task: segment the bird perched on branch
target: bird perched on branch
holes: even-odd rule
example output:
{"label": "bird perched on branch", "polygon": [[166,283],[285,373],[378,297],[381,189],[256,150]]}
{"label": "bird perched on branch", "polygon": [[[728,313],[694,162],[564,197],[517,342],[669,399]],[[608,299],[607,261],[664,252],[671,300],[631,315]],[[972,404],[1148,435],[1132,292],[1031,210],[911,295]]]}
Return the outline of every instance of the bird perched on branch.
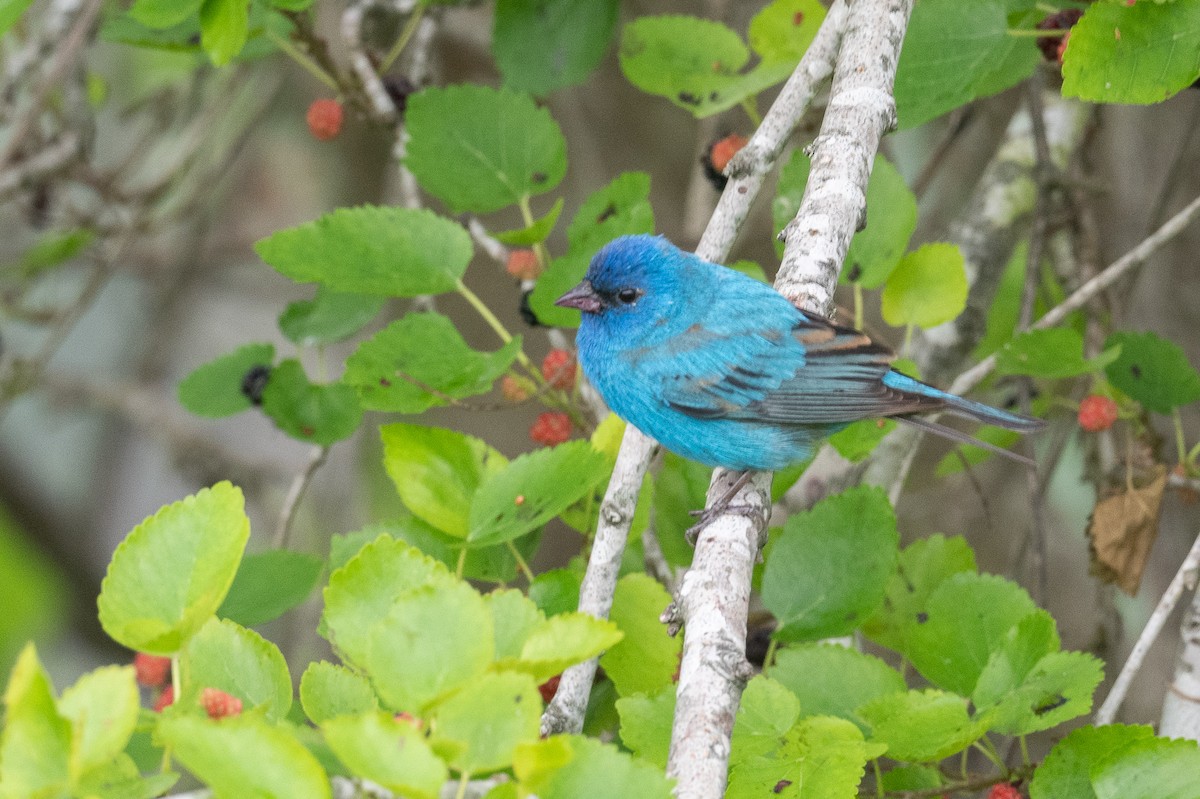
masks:
{"label": "bird perched on branch", "polygon": [[979,442],[956,430],[914,415],[945,411],[1015,431],[1035,432],[1045,423],[949,394],[891,369],[892,353],[860,332],[801,311],[768,285],[679,249],[662,237],[639,235],[616,238],[594,256],[584,280],[555,302],[583,312],[577,338],[580,365],[611,409],[670,450],[706,465],[744,471],[778,470],[809,458],[819,440],[862,418],[891,417],[958,441],[969,441],[1022,461],[1025,457]]}

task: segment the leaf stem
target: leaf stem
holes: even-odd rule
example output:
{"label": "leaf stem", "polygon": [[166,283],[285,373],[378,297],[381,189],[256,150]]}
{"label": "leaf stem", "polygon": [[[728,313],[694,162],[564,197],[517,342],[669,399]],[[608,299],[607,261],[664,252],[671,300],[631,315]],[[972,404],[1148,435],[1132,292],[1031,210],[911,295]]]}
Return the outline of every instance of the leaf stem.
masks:
{"label": "leaf stem", "polygon": [[[514,338],[484,302],[459,279],[456,283],[456,290],[476,311],[493,330],[505,345],[511,342]],[[522,350],[518,350],[517,357],[518,361],[529,370],[534,371],[532,363]]]}
{"label": "leaf stem", "polygon": [[329,88],[340,93],[340,87],[336,80],[313,59],[294,45],[290,41],[274,31],[268,26],[264,26],[264,31],[268,39],[303,68],[311,75]]}
{"label": "leaf stem", "polygon": [[455,799],[464,799],[469,784],[470,772],[463,771],[460,776],[458,787],[455,795]]}
{"label": "leaf stem", "polygon": [[871,762],[875,779],[876,795],[879,799],[883,799],[884,794],[882,774],[878,758],[872,758]]}
{"label": "leaf stem", "polygon": [[407,45],[420,23],[427,7],[425,3],[418,3],[406,22],[397,39],[381,62],[378,71],[380,75],[386,74]]}
{"label": "leaf stem", "polygon": [[[528,229],[534,225],[536,221],[530,205],[530,195],[524,193],[518,201],[518,206],[521,212],[524,226]],[[551,260],[549,252],[545,245],[544,241],[537,241],[532,246],[542,271],[548,269]]]}
{"label": "leaf stem", "polygon": [[518,568],[526,578],[530,585],[534,580],[534,575],[525,560],[515,546],[511,539],[506,541],[506,545],[516,562]]}
{"label": "leaf stem", "polygon": [[758,110],[756,105],[757,95],[753,95],[742,99],[741,106],[751,121],[752,127],[756,129],[760,127],[762,123],[762,117]]}
{"label": "leaf stem", "polygon": [[1177,451],[1180,464],[1187,464],[1188,453],[1181,415],[1178,407],[1172,408],[1172,418],[1174,426]]}
{"label": "leaf stem", "polygon": [[778,639],[772,637],[769,641],[767,650],[764,656],[763,665],[764,670],[768,669],[773,663],[778,644]]}
{"label": "leaf stem", "polygon": [[905,333],[901,350],[901,355],[904,357],[908,357],[914,331],[914,325],[910,322],[906,327]]}
{"label": "leaf stem", "polygon": [[456,566],[456,577],[462,580],[465,570],[465,563],[467,552],[466,546],[463,546],[460,551]]}
{"label": "leaf stem", "polygon": [[1007,35],[1015,37],[1041,38],[1056,37],[1061,37],[1067,32],[1062,29],[1006,29]]}

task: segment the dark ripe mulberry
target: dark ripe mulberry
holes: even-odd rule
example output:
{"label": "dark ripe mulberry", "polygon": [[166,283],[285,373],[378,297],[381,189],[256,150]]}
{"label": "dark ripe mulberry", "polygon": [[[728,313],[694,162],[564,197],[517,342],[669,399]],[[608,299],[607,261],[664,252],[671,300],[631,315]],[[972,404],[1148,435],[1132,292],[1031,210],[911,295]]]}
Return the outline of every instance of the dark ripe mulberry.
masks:
{"label": "dark ripe mulberry", "polygon": [[271,370],[269,366],[260,364],[250,368],[242,378],[241,391],[254,405],[261,405],[263,393],[269,381]]}
{"label": "dark ripe mulberry", "polygon": [[[1038,30],[1058,30],[1069,31],[1081,17],[1084,11],[1077,9],[1067,9],[1055,13],[1048,16],[1037,25]],[[1046,60],[1053,63],[1061,63],[1060,54],[1063,36],[1042,36],[1037,39],[1038,46]]]}

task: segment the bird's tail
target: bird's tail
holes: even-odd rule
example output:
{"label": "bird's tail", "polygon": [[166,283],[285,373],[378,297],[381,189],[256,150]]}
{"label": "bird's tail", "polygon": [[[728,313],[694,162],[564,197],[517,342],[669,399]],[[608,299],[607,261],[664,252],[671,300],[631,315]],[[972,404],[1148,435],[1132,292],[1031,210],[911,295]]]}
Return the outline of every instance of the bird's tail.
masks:
{"label": "bird's tail", "polygon": [[1030,433],[1042,430],[1046,425],[1045,421],[1006,411],[945,392],[895,371],[890,371],[883,378],[884,384],[895,389],[933,399],[939,402],[942,410],[987,424],[1023,433]]}

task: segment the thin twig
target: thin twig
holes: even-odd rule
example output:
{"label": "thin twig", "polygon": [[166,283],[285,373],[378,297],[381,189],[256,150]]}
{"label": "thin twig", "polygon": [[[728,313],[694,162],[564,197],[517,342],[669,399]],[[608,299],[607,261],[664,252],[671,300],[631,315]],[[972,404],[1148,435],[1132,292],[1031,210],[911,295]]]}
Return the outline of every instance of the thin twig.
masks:
{"label": "thin twig", "polygon": [[1094,716],[1097,726],[1112,723],[1121,704],[1148,651],[1181,597],[1187,585],[1194,585],[1200,565],[1200,534],[1192,546],[1147,622],[1103,703]]}
{"label": "thin twig", "polygon": [[284,500],[272,539],[272,547],[278,549],[286,547],[295,513],[315,473],[324,462],[330,449],[327,445],[317,445],[310,450],[308,459],[303,470],[295,476]]}

